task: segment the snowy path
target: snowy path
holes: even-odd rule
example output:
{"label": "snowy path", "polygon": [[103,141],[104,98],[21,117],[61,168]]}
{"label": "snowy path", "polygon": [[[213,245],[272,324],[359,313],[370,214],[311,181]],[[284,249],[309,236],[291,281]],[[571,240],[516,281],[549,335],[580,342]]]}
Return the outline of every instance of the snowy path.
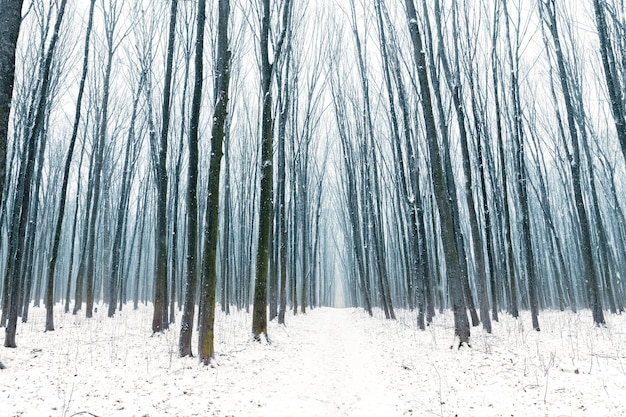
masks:
{"label": "snowy path", "polygon": [[494,334],[488,336],[476,328],[472,329],[472,349],[452,349],[452,318],[449,313],[435,318],[435,323],[424,332],[416,330],[413,312],[397,310],[398,321],[383,320],[379,312],[371,319],[362,310],[321,308],[310,311],[305,315],[287,315],[287,326],[269,323],[270,346],[249,341],[250,315],[238,311],[229,316],[216,315],[216,358],[210,368],[199,365],[197,358],[178,358],[178,325],[163,334],[150,336],[152,309],[148,306],[135,311],[124,310],[112,320],[106,317],[106,308],[101,307],[92,320],[56,312],[56,332],[44,333],[45,309],[32,308],[29,323],[18,325],[18,349],[2,349],[0,356],[7,369],[0,371],[0,416],[38,417],[42,416],[67,417],[74,415],[158,417],[163,416],[241,417],[486,416],[623,416],[626,404],[626,316],[607,316],[607,328],[594,328],[588,310],[580,314],[542,312],[542,332],[531,331],[527,313],[521,321],[505,316],[494,327]]}
{"label": "snowy path", "polygon": [[280,360],[278,367],[286,371],[276,379],[272,380],[272,372],[264,376],[266,383],[277,383],[276,393],[266,400],[272,406],[270,412],[285,412],[284,405],[291,404],[303,411],[292,415],[347,416],[393,416],[402,414],[398,408],[399,402],[385,368],[388,364],[381,356],[381,347],[354,319],[352,311],[326,309],[312,312],[317,319],[304,322],[302,326],[292,330],[297,332],[296,340],[300,340],[304,343],[294,345],[294,350],[287,352]]}

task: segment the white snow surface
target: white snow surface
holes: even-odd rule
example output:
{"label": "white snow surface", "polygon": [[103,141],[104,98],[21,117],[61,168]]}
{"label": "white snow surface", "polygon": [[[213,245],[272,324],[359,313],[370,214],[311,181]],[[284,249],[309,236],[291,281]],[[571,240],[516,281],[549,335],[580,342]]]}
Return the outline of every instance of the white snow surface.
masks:
{"label": "white snow surface", "polygon": [[504,314],[491,335],[473,327],[471,348],[454,349],[452,314],[439,315],[426,331],[417,330],[414,312],[398,311],[398,321],[385,320],[378,311],[373,318],[357,309],[318,308],[296,316],[288,313],[286,326],[269,323],[270,344],[250,341],[251,316],[239,311],[227,317],[218,311],[216,325],[216,358],[208,368],[198,364],[198,359],[177,357],[180,316],[168,332],[151,336],[152,307],[143,305],[137,312],[127,308],[112,319],[106,318],[106,308],[102,305],[91,319],[55,311],[56,331],[44,333],[45,309],[32,308],[28,324],[18,324],[18,349],[0,348],[0,359],[8,369],[0,371],[0,416],[417,416],[626,416],[626,316],[608,316],[606,328],[593,327],[590,313],[543,312],[540,317],[542,332],[533,332],[527,314],[517,321]]}

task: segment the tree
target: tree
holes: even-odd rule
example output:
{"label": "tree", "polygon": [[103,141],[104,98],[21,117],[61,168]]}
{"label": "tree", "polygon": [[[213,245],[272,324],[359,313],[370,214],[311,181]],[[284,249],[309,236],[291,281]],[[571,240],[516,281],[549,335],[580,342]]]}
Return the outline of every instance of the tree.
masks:
{"label": "tree", "polygon": [[60,200],[56,222],[52,252],[48,266],[46,296],[46,331],[54,331],[53,311],[54,299],[54,277],[57,263],[67,196],[67,190],[69,179],[71,164],[79,128],[82,104],[82,100],[87,76],[89,57],[89,48],[93,22],[95,0],[91,0],[90,5],[83,57],[83,66],[76,103],[75,114],[70,142],[65,161],[63,178],[61,188]]}
{"label": "tree", "polygon": [[593,258],[591,231],[591,227],[584,200],[581,182],[581,157],[579,133],[575,118],[576,118],[570,84],[567,73],[565,60],[559,34],[554,0],[540,3],[541,11],[552,36],[559,73],[559,77],[567,115],[567,123],[569,131],[572,149],[569,166],[570,167],[580,235],[580,250],[583,260],[583,272],[588,285],[591,307],[594,323],[601,325],[605,324],[597,274]]}
{"label": "tree", "polygon": [[155,271],[155,283],[154,310],[152,328],[153,333],[162,331],[168,328],[167,281],[167,200],[168,177],[167,172],[167,146],[170,121],[170,109],[172,74],[178,1],[172,0],[170,7],[170,21],[168,35],[168,40],[162,112],[162,124],[158,150],[156,173],[157,193],[158,197],[157,204],[156,266]]}
{"label": "tree", "polygon": [[116,0],[110,0],[106,5],[103,0],[103,7],[106,50],[106,62],[104,72],[101,115],[99,121],[99,125],[92,153],[93,163],[91,169],[92,181],[89,185],[93,187],[91,203],[91,207],[87,207],[89,218],[88,225],[87,246],[86,297],[86,317],[90,318],[93,316],[96,259],[95,253],[97,237],[96,233],[98,217],[102,217],[100,199],[106,197],[108,190],[108,183],[102,181],[103,175],[104,159],[106,143],[109,138],[109,118],[112,70],[113,70],[113,58],[122,41],[116,38],[116,32],[122,14],[121,9]]}
{"label": "tree", "polygon": [[0,10],[2,10],[0,17],[0,202],[2,202],[2,193],[4,189],[6,176],[6,162],[7,144],[9,121],[13,91],[16,54],[16,47],[22,19],[21,11],[22,11],[23,0],[2,0],[0,3]]}
{"label": "tree", "polygon": [[624,106],[623,98],[624,94],[622,82],[618,73],[616,65],[615,49],[612,42],[609,32],[605,9],[608,7],[606,1],[598,0],[593,0],[600,49],[606,85],[609,97],[611,109],[618,138],[624,159],[626,162],[626,110]]}
{"label": "tree", "polygon": [[207,366],[214,353],[214,328],[216,293],[217,269],[217,246],[219,234],[219,198],[221,162],[223,154],[222,147],[225,131],[225,124],[227,116],[230,75],[230,56],[228,36],[228,23],[230,11],[229,0],[223,0],[219,2],[218,18],[217,51],[215,70],[214,104],[213,125],[211,135],[211,151],[207,192],[207,197],[202,266],[202,291],[201,296],[204,301],[199,316],[200,327],[199,334],[199,358]]}
{"label": "tree", "polygon": [[280,57],[284,43],[291,14],[292,0],[285,0],[282,6],[282,29],[274,52],[273,61],[270,63],[270,28],[271,6],[269,0],[262,0],[262,10],[260,38],[262,115],[261,120],[261,169],[259,229],[256,262],[256,272],[253,311],[252,334],[255,340],[260,341],[263,333],[267,338],[267,281],[269,261],[269,246],[273,199],[273,149],[272,82],[275,63]]}
{"label": "tree", "polygon": [[[486,268],[483,248],[478,223],[478,216],[476,210],[477,205],[474,201],[472,189],[473,181],[469,148],[469,136],[467,126],[465,108],[462,98],[463,91],[458,60],[459,50],[459,37],[457,8],[453,6],[453,37],[454,51],[453,58],[449,60],[442,46],[445,44],[442,30],[443,22],[441,15],[441,6],[439,0],[435,0],[436,27],[439,44],[439,54],[447,83],[454,105],[457,120],[462,156],[462,163],[464,178],[464,187],[470,227],[470,239],[474,255],[474,261],[477,267],[480,302],[480,318],[486,332],[491,333],[491,321],[489,315],[489,303],[487,295]],[[451,67],[456,63],[456,71]]]}
{"label": "tree", "polygon": [[199,0],[198,5],[196,24],[195,61],[195,71],[194,88],[191,111],[191,117],[189,137],[189,157],[187,179],[187,191],[186,195],[187,205],[187,257],[184,306],[179,343],[179,356],[192,356],[191,339],[193,328],[193,320],[196,300],[197,280],[197,263],[196,256],[197,252],[198,220],[197,188],[198,174],[198,141],[203,79],[204,34],[206,17],[206,0]]}
{"label": "tree", "polygon": [[30,192],[35,160],[35,151],[37,147],[37,143],[45,114],[50,74],[55,47],[59,37],[59,33],[64,14],[67,1],[62,0],[57,11],[57,18],[45,58],[42,70],[42,84],[37,95],[37,104],[34,121],[28,138],[26,163],[20,179],[22,183],[22,192],[17,197],[14,210],[17,215],[13,218],[20,223],[17,229],[16,244],[13,253],[8,254],[13,258],[13,268],[11,282],[11,298],[4,347],[16,347],[15,336],[21,291],[21,270],[20,266],[23,258],[24,242],[29,215]]}
{"label": "tree", "polygon": [[463,297],[462,282],[454,225],[454,211],[445,180],[434,113],[432,106],[426,56],[413,0],[405,0],[408,27],[413,48],[413,55],[419,78],[419,84],[422,95],[422,108],[427,137],[432,179],[439,216],[444,252],[446,270],[449,276],[450,288],[450,295],[452,300],[455,323],[455,331],[459,339],[459,345],[469,344],[470,330]]}
{"label": "tree", "polygon": [[[522,246],[526,259],[524,263],[528,284],[529,299],[533,329],[539,331],[538,313],[537,276],[532,240],[530,210],[528,192],[528,172],[526,167],[525,140],[522,105],[520,96],[519,73],[519,51],[520,47],[519,36],[519,29],[513,34],[510,28],[511,18],[506,0],[502,5],[505,17],[506,40],[509,63],[509,70],[511,75],[510,86],[511,99],[513,108],[511,133],[513,140],[515,156],[515,166],[516,183],[521,215],[522,237]],[[515,38],[515,44],[512,39]]]}

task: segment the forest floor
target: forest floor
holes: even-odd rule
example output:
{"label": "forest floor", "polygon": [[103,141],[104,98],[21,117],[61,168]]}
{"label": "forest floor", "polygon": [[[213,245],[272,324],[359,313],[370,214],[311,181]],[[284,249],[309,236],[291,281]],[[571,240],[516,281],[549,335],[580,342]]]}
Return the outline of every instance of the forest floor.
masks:
{"label": "forest floor", "polygon": [[101,306],[92,320],[56,312],[56,332],[44,333],[45,309],[32,308],[28,324],[18,324],[18,349],[0,348],[0,359],[8,368],[0,372],[0,416],[410,416],[617,416],[626,414],[626,316],[608,316],[606,328],[593,327],[590,313],[543,312],[540,317],[542,332],[532,331],[528,315],[517,321],[503,314],[492,335],[474,327],[471,348],[453,349],[453,323],[451,314],[439,315],[426,331],[416,330],[414,313],[398,311],[398,321],[386,321],[378,311],[373,319],[360,310],[323,308],[311,310],[305,315],[287,315],[287,327],[269,323],[270,344],[259,344],[249,340],[250,316],[239,311],[229,316],[216,315],[216,357],[210,367],[199,366],[197,358],[178,358],[178,323],[164,333],[151,336],[151,307],[120,311],[113,320],[106,317],[106,308]]}

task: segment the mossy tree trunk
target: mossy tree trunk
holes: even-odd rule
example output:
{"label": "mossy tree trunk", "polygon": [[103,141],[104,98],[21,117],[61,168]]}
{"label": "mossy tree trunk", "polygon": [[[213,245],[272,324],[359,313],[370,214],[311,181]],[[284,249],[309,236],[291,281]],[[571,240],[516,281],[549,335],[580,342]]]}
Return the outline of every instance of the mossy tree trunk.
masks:
{"label": "mossy tree trunk", "polygon": [[219,201],[221,161],[223,154],[222,147],[224,139],[228,105],[230,76],[230,56],[228,34],[228,23],[230,11],[229,0],[220,0],[218,8],[217,61],[216,66],[214,96],[215,107],[213,117],[211,148],[207,194],[206,214],[202,262],[202,276],[201,295],[202,299],[199,317],[199,337],[198,346],[199,358],[204,365],[208,365],[214,353],[214,329],[217,271],[217,248],[219,233]]}

